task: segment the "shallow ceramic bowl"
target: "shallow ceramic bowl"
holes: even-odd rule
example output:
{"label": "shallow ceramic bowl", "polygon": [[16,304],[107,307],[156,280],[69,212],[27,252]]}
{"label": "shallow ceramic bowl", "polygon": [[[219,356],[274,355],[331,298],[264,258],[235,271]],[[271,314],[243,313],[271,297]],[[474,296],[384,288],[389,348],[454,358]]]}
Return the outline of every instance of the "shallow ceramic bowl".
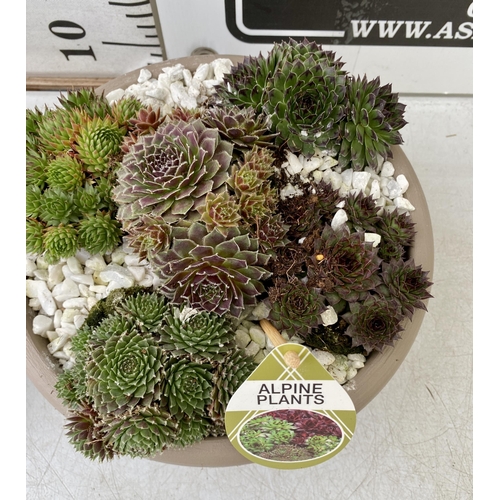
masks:
{"label": "shallow ceramic bowl", "polygon": [[[351,384],[353,388],[348,391],[358,413],[383,389],[396,372],[408,353],[417,335],[425,314],[424,310],[416,309],[412,321],[408,321],[401,339],[396,342],[395,347],[387,347],[381,352],[373,352],[369,357],[364,367],[357,374]],[[434,248],[431,221],[427,203],[419,181],[411,165],[401,147],[394,146],[392,162],[396,170],[396,175],[404,174],[409,182],[409,188],[405,196],[416,209],[411,215],[417,232],[414,246],[410,253],[417,265],[421,265],[424,271],[428,271],[431,281],[434,263]],[[26,331],[26,352],[27,375],[37,388],[57,410],[66,416],[67,410],[57,397],[54,387],[60,367],[47,350],[47,340],[32,333],[31,325],[34,312],[27,306]],[[250,462],[237,452],[225,437],[207,439],[186,449],[165,451],[152,459],[156,461],[180,465],[204,467],[220,467],[246,464]],[[235,64],[244,60],[242,56],[226,55],[204,55],[169,60],[146,67],[156,78],[164,67],[180,63],[194,73],[199,64],[210,62],[217,58],[228,58]],[[110,81],[96,90],[104,95],[118,88],[125,88],[137,82],[140,68]]]}

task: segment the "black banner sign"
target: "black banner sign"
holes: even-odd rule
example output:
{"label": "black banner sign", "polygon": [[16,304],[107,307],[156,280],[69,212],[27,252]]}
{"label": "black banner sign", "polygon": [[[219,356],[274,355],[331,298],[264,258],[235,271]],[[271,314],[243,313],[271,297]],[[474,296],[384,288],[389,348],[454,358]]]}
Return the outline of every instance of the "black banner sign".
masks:
{"label": "black banner sign", "polygon": [[411,46],[473,47],[473,3],[469,0],[225,0],[225,13],[227,26],[231,34],[240,40],[249,43],[272,43],[293,38],[299,40],[304,38],[321,44]]}

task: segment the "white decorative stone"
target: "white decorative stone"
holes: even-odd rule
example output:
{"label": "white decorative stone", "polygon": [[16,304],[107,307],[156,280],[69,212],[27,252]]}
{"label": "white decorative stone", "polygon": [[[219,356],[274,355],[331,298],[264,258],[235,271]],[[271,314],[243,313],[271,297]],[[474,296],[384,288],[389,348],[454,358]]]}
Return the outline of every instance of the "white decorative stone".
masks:
{"label": "white decorative stone", "polygon": [[68,267],[72,274],[82,274],[83,270],[82,266],[76,257],[75,258],[74,256],[67,259],[66,263]]}
{"label": "white decorative stone", "polygon": [[128,266],[128,268],[127,268],[132,275],[135,281],[139,282],[143,280],[146,274],[146,271],[144,266]]}
{"label": "white decorative stone", "polygon": [[92,269],[94,271],[100,271],[104,270],[107,266],[107,265],[104,259],[101,255],[94,255],[89,259],[85,262],[85,266],[88,268]]}
{"label": "white decorative stone", "polygon": [[28,279],[30,280],[26,280],[26,296],[29,298],[38,298],[39,291],[43,290],[43,289],[47,288],[47,284],[43,281],[35,280]]}
{"label": "white decorative stone", "polygon": [[260,350],[260,346],[256,342],[252,341],[245,347],[244,351],[245,355],[251,357],[255,356]]}
{"label": "white decorative stone", "polygon": [[409,186],[409,182],[404,174],[401,174],[396,177],[397,184],[398,183],[401,188],[401,193],[404,194],[408,190]]}
{"label": "white decorative stone", "polygon": [[332,220],[331,225],[332,229],[336,231],[343,227],[346,222],[347,222],[348,218],[347,214],[344,209],[339,209],[335,214]]}
{"label": "white decorative stone", "polygon": [[288,162],[286,166],[287,171],[292,175],[298,174],[302,171],[303,167],[302,163],[299,160],[297,156],[293,153],[287,150],[286,155]]}
{"label": "white decorative stone", "polygon": [[26,258],[26,277],[31,277],[35,274],[32,273],[37,269],[37,267],[36,263],[32,260],[28,258]]}
{"label": "white decorative stone", "polygon": [[134,283],[134,279],[132,274],[126,268],[112,263],[107,266],[105,270],[101,271],[99,276],[101,280],[105,283],[109,283],[113,281],[118,284],[122,287],[126,288],[131,287]]}
{"label": "white decorative stone", "polygon": [[375,200],[379,199],[381,194],[380,189],[380,182],[376,179],[374,179],[371,184],[369,195]]}
{"label": "white decorative stone", "polygon": [[47,348],[51,354],[53,354],[57,351],[61,350],[64,345],[68,340],[70,336],[68,334],[64,334],[64,335],[58,337],[51,342],[47,345]]}
{"label": "white decorative stone", "polygon": [[106,290],[105,295],[107,296],[112,291],[121,288],[127,288],[133,285],[125,286],[120,282],[112,280],[111,280],[106,287]]}
{"label": "white decorative stone", "polygon": [[87,309],[89,312],[92,308],[98,301],[96,297],[88,297],[87,300]]}
{"label": "white decorative stone", "polygon": [[198,79],[196,80],[203,81],[210,77],[211,72],[211,68],[209,64],[205,63],[203,63],[198,66],[193,76],[193,79]]}
{"label": "white decorative stone", "polygon": [[116,264],[119,265],[123,265],[127,256],[127,253],[121,248],[116,250],[111,253],[111,262]]}
{"label": "white decorative stone", "polygon": [[62,263],[57,263],[59,264],[49,265],[48,270],[48,277],[47,284],[48,288],[52,290],[54,286],[60,283],[64,280],[64,275],[62,271],[64,264]]}
{"label": "white decorative stone", "polygon": [[78,286],[71,278],[66,278],[64,281],[58,284],[53,288],[52,292],[54,299],[62,303],[66,300],[70,298],[79,297],[79,291]]}
{"label": "white decorative stone", "polygon": [[332,353],[325,351],[320,350],[315,348],[312,352],[313,356],[320,362],[322,366],[327,367],[335,362],[335,357]]}
{"label": "white decorative stone", "polygon": [[37,265],[38,269],[48,269],[49,265],[44,256],[45,255],[39,255],[36,260]]}
{"label": "white decorative stone", "polygon": [[35,311],[39,311],[41,308],[40,301],[37,299],[39,298],[30,298],[28,302],[28,306]]}
{"label": "white decorative stone", "polygon": [[137,80],[139,84],[140,83],[143,83],[150,79],[152,76],[152,72],[144,68],[140,70],[140,73]]}
{"label": "white decorative stone", "polygon": [[67,308],[63,310],[63,313],[61,319],[61,326],[62,328],[64,323],[74,323],[74,318],[75,316],[80,314],[80,310],[75,308]]}
{"label": "white decorative stone", "polygon": [[106,95],[106,99],[111,103],[112,103],[121,99],[124,97],[125,91],[125,90],[120,88],[110,92]]}
{"label": "white decorative stone", "polygon": [[349,168],[341,172],[342,182],[349,188],[353,187],[352,186],[353,173],[353,169]]}
{"label": "white decorative stone", "polygon": [[53,328],[53,319],[45,315],[38,314],[34,319],[32,325],[33,333],[37,335],[41,335],[46,334],[47,331]]}
{"label": "white decorative stone", "polygon": [[70,298],[63,302],[62,307],[67,309],[68,308],[80,309],[84,307],[86,307],[87,301],[88,300],[84,297],[77,297],[73,298]]}
{"label": "white decorative stone", "polygon": [[235,333],[235,341],[237,346],[241,349],[243,349],[250,343],[251,339],[250,335],[245,330],[241,329],[237,329]]}
{"label": "white decorative stone", "polygon": [[263,330],[259,327],[255,325],[250,328],[249,329],[249,335],[252,341],[253,341],[258,344],[261,348],[264,348],[266,343],[266,335]]}
{"label": "white decorative stone", "polygon": [[294,197],[303,194],[302,190],[294,186],[290,183],[288,183],[285,187],[281,189],[280,193],[280,197],[283,201],[284,200],[289,197]]}
{"label": "white decorative stone", "polygon": [[393,176],[395,171],[394,167],[392,163],[388,161],[386,161],[382,164],[382,168],[380,174],[381,177],[391,177]]}
{"label": "white decorative stone", "polygon": [[149,287],[153,285],[153,278],[151,275],[147,274],[146,274],[144,278],[140,281],[137,283],[141,286],[145,287]]}
{"label": "white decorative stone", "polygon": [[380,243],[381,239],[381,237],[379,234],[375,233],[365,233],[364,240],[366,242],[371,242],[373,243],[373,247],[377,247]]}
{"label": "white decorative stone", "polygon": [[367,186],[369,181],[372,175],[368,172],[362,171],[356,171],[352,173],[352,186],[354,189],[358,189],[362,191],[364,191]]}
{"label": "white decorative stone", "polygon": [[49,330],[45,333],[46,334],[41,336],[46,336],[50,343],[51,342],[58,338],[59,336],[56,332],[55,330]]}
{"label": "white decorative stone", "polygon": [[401,196],[394,199],[394,205],[398,208],[407,211],[413,211],[416,209],[415,208],[408,199],[405,198]]}
{"label": "white decorative stone", "polygon": [[149,90],[146,91],[145,94],[147,96],[155,99],[161,101],[165,101],[167,97],[167,92],[164,88],[160,87],[156,87],[156,88]]}
{"label": "white decorative stone", "polygon": [[229,73],[233,64],[231,60],[226,58],[218,58],[212,62],[212,66],[214,77],[217,80],[222,81],[224,77],[224,74]]}
{"label": "white decorative stone", "polygon": [[33,273],[34,277],[38,279],[38,280],[47,281],[49,273],[47,269],[36,269]]}
{"label": "white decorative stone", "polygon": [[338,316],[337,314],[332,306],[328,306],[325,311],[321,314],[322,321],[324,326],[332,325],[338,322]]}
{"label": "white decorative stone", "polygon": [[[45,288],[39,288],[39,292],[37,297],[40,303],[41,310],[42,310],[49,316],[53,316],[57,308],[56,303],[49,289],[45,285]],[[43,281],[39,281],[39,283],[46,283]]]}
{"label": "white decorative stone", "polygon": [[91,255],[88,251],[83,248],[81,248],[76,252],[75,257],[82,266],[84,265],[87,260],[91,257]]}
{"label": "white decorative stone", "polygon": [[402,195],[402,189],[398,182],[395,180],[391,178],[387,184],[388,196],[392,200]]}
{"label": "white decorative stone", "polygon": [[87,316],[82,314],[81,314],[74,316],[74,324],[76,329],[80,329],[83,324],[84,323]]}
{"label": "white decorative stone", "polygon": [[124,259],[124,263],[125,263],[127,267],[140,265],[141,261],[139,255],[135,254],[126,254]]}
{"label": "white decorative stone", "polygon": [[268,317],[269,315],[270,310],[271,310],[269,306],[263,302],[261,302],[253,309],[252,313],[253,317],[257,320],[264,319]]}
{"label": "white decorative stone", "polygon": [[93,285],[94,281],[92,275],[88,274],[76,274],[69,276],[69,280],[70,278],[71,280],[79,285],[84,285],[88,286]]}
{"label": "white decorative stone", "polygon": [[54,317],[54,329],[59,328],[60,328],[61,324],[62,315],[63,313],[62,309],[59,309],[55,312]]}

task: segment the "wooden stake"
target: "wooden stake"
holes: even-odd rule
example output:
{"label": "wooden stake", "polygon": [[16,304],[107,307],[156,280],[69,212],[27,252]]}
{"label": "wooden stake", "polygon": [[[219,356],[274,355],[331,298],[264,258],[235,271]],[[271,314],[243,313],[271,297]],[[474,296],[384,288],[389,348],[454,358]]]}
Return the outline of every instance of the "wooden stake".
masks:
{"label": "wooden stake", "polygon": [[[280,345],[286,344],[286,340],[282,337],[278,330],[266,319],[260,319],[260,325],[263,330],[270,340],[272,344],[276,347]],[[300,357],[296,352],[292,351],[287,351],[284,356],[285,362],[291,367],[295,369],[300,365]]]}

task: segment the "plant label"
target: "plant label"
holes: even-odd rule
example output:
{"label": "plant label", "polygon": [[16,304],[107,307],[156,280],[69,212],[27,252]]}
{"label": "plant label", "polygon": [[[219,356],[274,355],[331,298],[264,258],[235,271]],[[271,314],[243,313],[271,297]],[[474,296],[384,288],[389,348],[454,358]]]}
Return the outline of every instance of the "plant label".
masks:
{"label": "plant label", "polygon": [[354,405],[346,391],[331,376],[305,346],[293,343],[285,343],[274,348],[233,395],[228,404],[225,417],[226,432],[233,446],[249,460],[264,466],[280,469],[295,469],[313,466],[328,460],[345,448],[353,436],[356,423],[356,413]]}

